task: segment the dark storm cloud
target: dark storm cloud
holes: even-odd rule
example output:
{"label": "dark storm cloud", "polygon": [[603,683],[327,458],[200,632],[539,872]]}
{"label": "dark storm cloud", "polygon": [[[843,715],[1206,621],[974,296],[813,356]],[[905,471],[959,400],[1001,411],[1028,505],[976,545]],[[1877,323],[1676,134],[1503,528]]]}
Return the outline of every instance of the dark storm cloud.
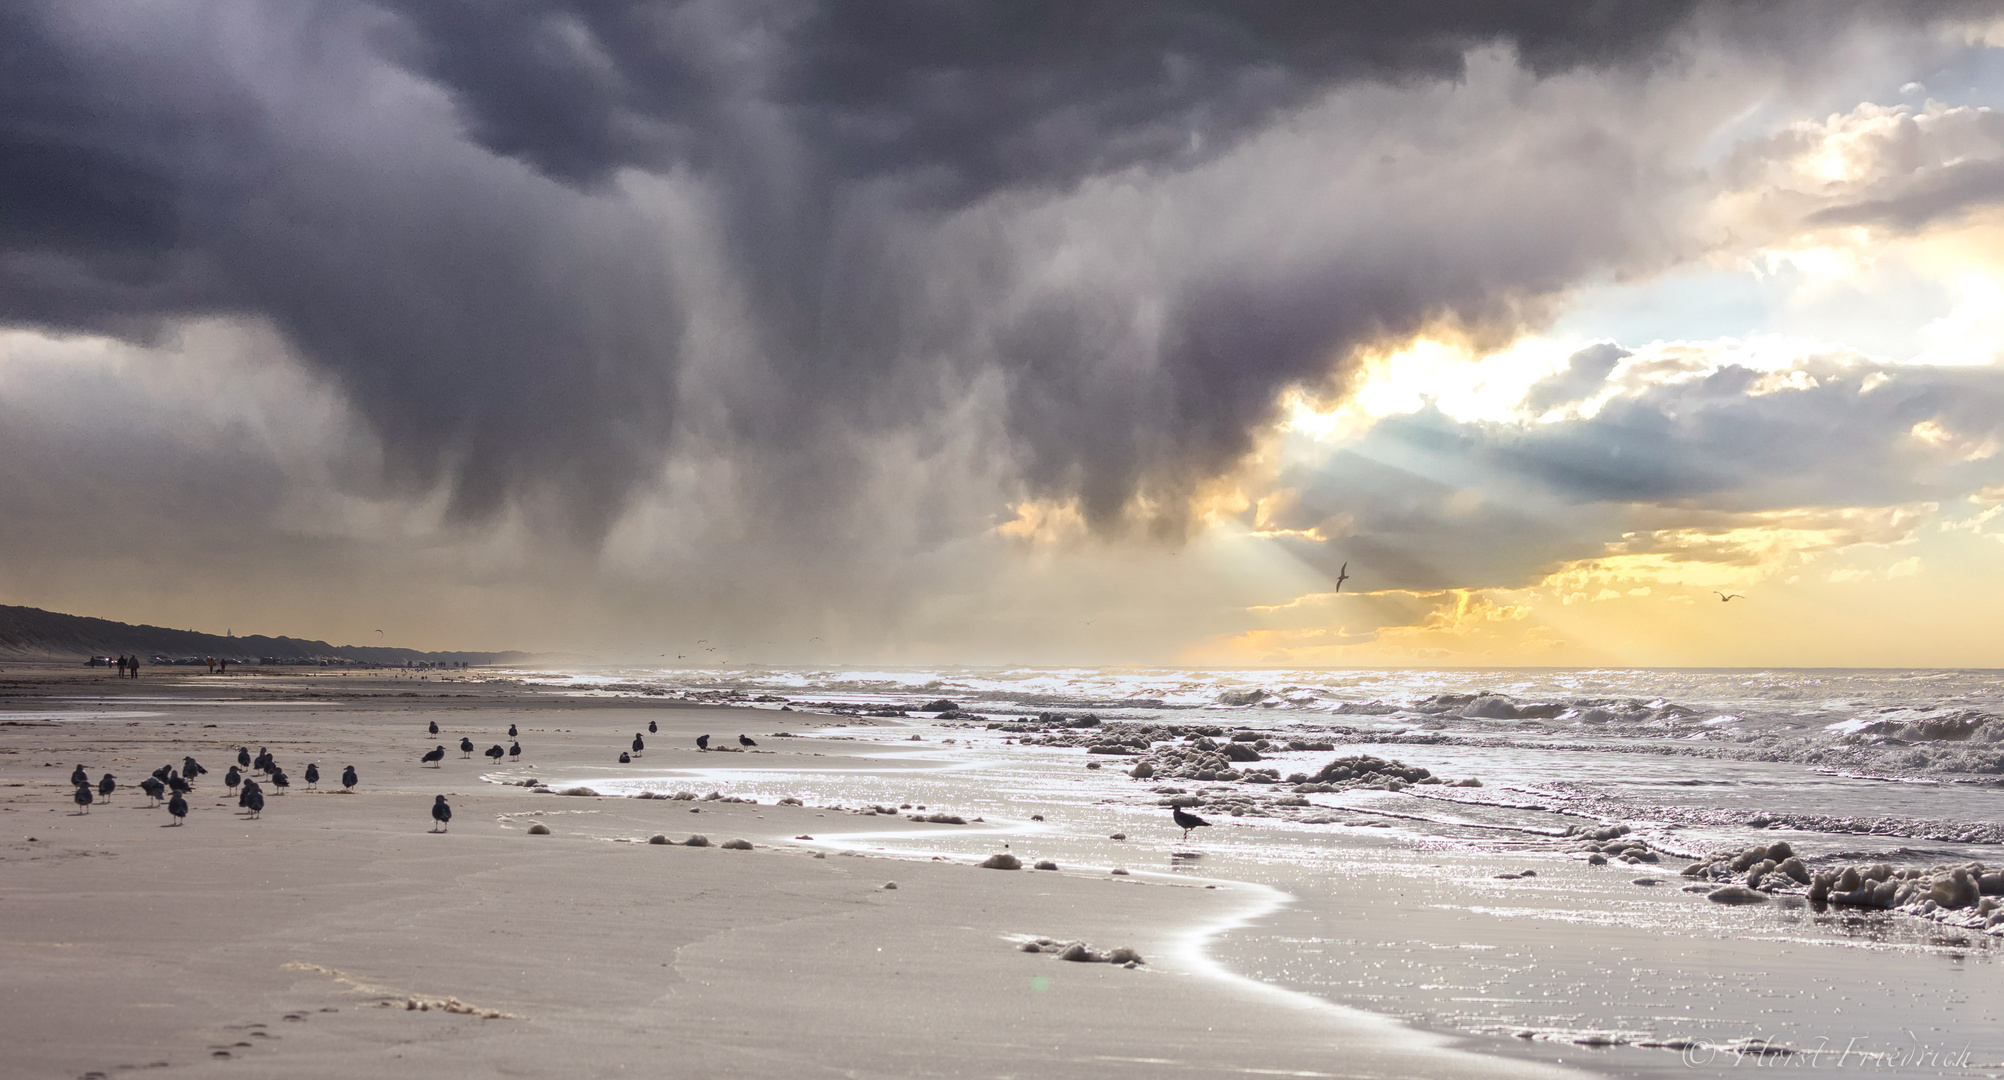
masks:
{"label": "dark storm cloud", "polygon": [[[684,383],[710,388],[701,430],[798,511],[844,506],[871,469],[853,431],[933,424],[991,368],[1000,370],[1003,438],[1034,494],[1080,496],[1098,521],[1139,491],[1169,496],[1231,465],[1284,386],[1321,379],[1348,349],[1440,319],[1501,324],[1641,243],[1617,203],[1650,194],[1638,161],[1605,136],[1550,149],[1585,163],[1558,196],[1499,183],[1481,200],[1446,190],[1398,191],[1428,175],[1387,167],[1393,187],[1357,201],[1367,222],[1323,222],[1317,251],[1194,256],[1150,288],[1117,284],[1065,294],[1029,283],[1010,219],[1120,169],[1147,183],[1218,162],[1342,85],[1438,86],[1467,76],[1469,49],[1506,46],[1531,73],[1651,66],[1674,52],[1694,5],[1658,2],[1338,4],[918,3],[387,3],[130,5],[48,0],[0,10],[0,197],[0,320],[137,334],[179,316],[220,314],[269,320],[381,435],[391,475],[415,491],[444,482],[464,519],[527,505],[596,540],[690,426]],[[701,295],[745,306],[729,333],[692,336],[694,278],[722,279]],[[663,226],[658,200],[687,199],[714,237]],[[1855,10],[1822,5],[1784,30],[1803,37]],[[1154,345],[1134,344],[1137,310],[1166,311]],[[1191,219],[1219,210],[1215,195],[1166,210]],[[1198,220],[1178,227],[1193,241],[1232,241]],[[985,295],[1017,302],[1002,316],[983,309]],[[1765,11],[1749,27],[1781,34]]]}
{"label": "dark storm cloud", "polygon": [[1607,376],[1629,352],[1611,343],[1599,343],[1580,350],[1569,358],[1567,369],[1533,385],[1525,396],[1525,407],[1535,414],[1541,414],[1558,406],[1577,402],[1595,395],[1605,383]]}
{"label": "dark storm cloud", "polygon": [[1347,559],[1369,568],[1373,589],[1527,585],[1568,561],[1600,555],[1607,540],[1639,527],[1703,527],[1783,511],[1840,511],[1941,501],[2004,480],[2004,462],[1993,451],[2004,435],[2004,373],[1987,368],[1808,368],[1814,383],[1770,390],[1757,373],[1729,364],[1700,378],[1623,393],[1591,418],[1533,424],[1461,423],[1432,410],[1382,420],[1360,443],[1317,466],[1284,473],[1280,482],[1299,491],[1299,499],[1274,525],[1334,532],[1328,543],[1296,543],[1297,555],[1331,570]]}
{"label": "dark storm cloud", "polygon": [[963,200],[1016,184],[1066,183],[1110,167],[1199,159],[1341,79],[1457,78],[1467,49],[1508,42],[1535,72],[1623,62],[1653,54],[1698,6],[1689,0],[1536,3],[1422,2],[1395,5],[1258,0],[1232,4],[1106,0],[1034,0],[1012,3],[924,0],[810,3],[517,2],[500,4],[461,2],[392,4],[417,29],[406,58],[456,92],[481,142],[570,180],[593,181],[626,164],[650,167],[705,154],[705,140],[728,139],[734,99],[753,95],[780,111],[832,177],[911,177],[943,197]]}

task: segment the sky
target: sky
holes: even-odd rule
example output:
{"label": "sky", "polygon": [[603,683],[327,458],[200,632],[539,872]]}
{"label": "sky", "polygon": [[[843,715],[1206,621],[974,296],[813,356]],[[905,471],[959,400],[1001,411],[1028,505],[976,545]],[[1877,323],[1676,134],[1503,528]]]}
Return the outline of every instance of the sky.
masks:
{"label": "sky", "polygon": [[525,649],[625,663],[2004,667],[2004,114],[2004,2],[1307,2],[536,0],[23,0],[0,11],[0,602],[174,627],[449,649]]}

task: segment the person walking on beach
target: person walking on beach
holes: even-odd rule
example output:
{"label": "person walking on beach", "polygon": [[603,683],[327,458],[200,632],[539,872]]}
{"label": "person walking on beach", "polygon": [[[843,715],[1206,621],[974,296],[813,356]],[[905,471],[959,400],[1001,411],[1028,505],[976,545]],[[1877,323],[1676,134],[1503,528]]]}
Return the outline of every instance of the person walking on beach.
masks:
{"label": "person walking on beach", "polygon": [[126,657],[121,653],[116,659],[116,664],[118,671],[118,677],[124,678],[126,673]]}

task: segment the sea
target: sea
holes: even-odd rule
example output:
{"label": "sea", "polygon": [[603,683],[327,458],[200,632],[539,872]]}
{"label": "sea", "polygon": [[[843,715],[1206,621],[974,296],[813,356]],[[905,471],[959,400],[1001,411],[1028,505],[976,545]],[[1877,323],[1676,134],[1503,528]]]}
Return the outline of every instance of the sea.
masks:
{"label": "sea", "polygon": [[[1295,996],[1391,1016],[1485,1052],[1563,1062],[1608,1076],[1647,1077],[1783,1069],[1882,1076],[2004,1076],[2004,928],[1781,896],[1737,905],[1708,899],[1721,883],[1685,878],[1682,869],[1713,854],[1782,843],[1812,871],[1859,865],[2004,868],[2004,672],[1963,670],[1419,669],[1325,670],[735,667],[496,672],[555,695],[656,697],[746,708],[746,734],[875,743],[869,762],[771,770],[614,767],[563,778],[611,795],[682,790],[877,812],[882,824],[840,842],[890,856],[977,858],[1000,847],[1076,869],[1235,889],[1244,905],[1229,922],[1190,928],[1185,959],[1246,993]],[[1233,741],[1266,747],[1233,778],[1134,776],[1143,746]],[[1314,790],[1313,778],[1333,760],[1357,755],[1395,762],[1445,781]],[[1590,862],[1595,835],[1646,846],[1650,860]],[[1210,821],[1187,836],[1168,819],[1175,803]],[[912,824],[911,815],[947,811],[970,825]],[[1106,740],[1140,730],[1124,749]]]}

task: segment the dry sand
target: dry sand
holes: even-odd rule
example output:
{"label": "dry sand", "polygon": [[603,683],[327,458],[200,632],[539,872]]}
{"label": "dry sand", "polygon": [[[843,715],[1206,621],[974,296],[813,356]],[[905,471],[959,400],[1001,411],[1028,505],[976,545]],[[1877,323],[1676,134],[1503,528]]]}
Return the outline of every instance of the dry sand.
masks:
{"label": "dry sand", "polygon": [[[990,871],[967,862],[825,855],[791,838],[867,827],[867,820],[806,807],[567,797],[482,782],[485,749],[518,723],[527,761],[558,768],[608,760],[651,718],[649,762],[694,753],[693,735],[771,726],[773,715],[654,702],[561,700],[508,687],[353,675],[208,677],[160,674],[121,682],[102,674],[10,665],[0,680],[0,1020],[9,1077],[86,1076],[156,1068],[193,1075],[934,1076],[1563,1076],[1544,1065],[1471,1054],[1430,1033],[1220,976],[1198,946],[1202,933],[1264,904],[1257,891],[1073,872]],[[256,821],[244,818],[220,781],[238,746],[269,747],[294,781]],[[207,767],[182,828],[149,804],[137,781],[190,753]],[[1140,968],[1064,962],[1017,948],[1024,935],[1133,947],[1148,961]],[[772,765],[790,755],[869,752],[861,745],[768,738],[759,754],[707,754],[702,764]],[[70,801],[69,771],[117,774],[118,793],[81,815]],[[751,839],[753,851],[646,844],[653,833]],[[456,810],[449,833],[429,833],[428,806],[444,792]],[[442,742],[449,752],[440,769],[421,768],[417,755]],[[338,794],[339,771],[352,763],[362,776],[355,794]],[[321,764],[321,791],[303,790],[306,762]],[[803,713],[785,720],[797,732],[820,722]],[[456,749],[462,733],[477,743],[472,761]],[[53,720],[111,712],[154,716]]]}

